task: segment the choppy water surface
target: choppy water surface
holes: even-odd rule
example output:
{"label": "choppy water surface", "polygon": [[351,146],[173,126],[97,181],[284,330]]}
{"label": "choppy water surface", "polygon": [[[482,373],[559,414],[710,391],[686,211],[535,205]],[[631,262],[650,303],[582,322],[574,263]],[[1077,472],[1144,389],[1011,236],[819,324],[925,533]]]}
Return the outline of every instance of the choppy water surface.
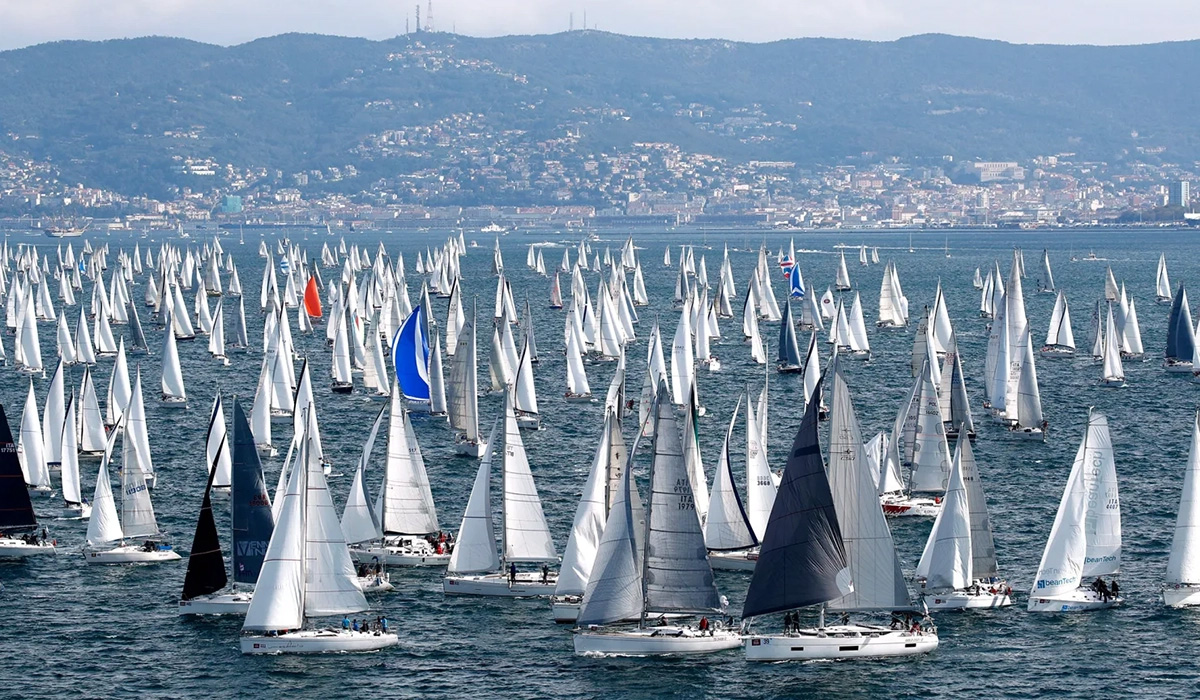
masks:
{"label": "choppy water surface", "polygon": [[[1200,279],[1199,249],[1190,232],[1116,232],[916,234],[912,254],[907,233],[800,234],[796,239],[805,278],[819,292],[833,281],[836,243],[878,245],[882,260],[895,259],[915,320],[941,280],[958,336],[980,433],[976,453],[991,509],[1000,566],[1018,592],[1017,605],[1007,610],[938,616],[941,648],[924,658],[879,662],[749,665],[739,651],[686,660],[588,659],[573,656],[569,630],[552,622],[546,601],[442,597],[441,570],[394,570],[395,592],[370,600],[401,634],[401,647],[375,655],[245,658],[238,651],[239,618],[188,620],[174,613],[187,562],[151,567],[88,567],[79,553],[87,523],[54,521],[58,505],[37,504],[61,547],[58,557],[0,566],[0,675],[12,696],[341,696],[355,688],[384,697],[682,696],[771,697],[788,695],[921,697],[933,695],[1000,697],[1113,695],[1192,696],[1200,694],[1200,673],[1195,670],[1200,613],[1166,610],[1159,598],[1199,386],[1163,372],[1158,359],[1164,347],[1167,307],[1153,305],[1157,254],[1166,251],[1173,283]],[[1020,442],[978,415],[987,331],[971,281],[974,269],[998,259],[1006,276],[1014,245],[1026,250],[1026,305],[1037,343],[1042,342],[1055,297],[1033,293],[1041,248],[1050,248],[1057,285],[1068,293],[1077,341],[1086,346],[1091,304],[1103,294],[1104,262],[1068,262],[1091,251],[1108,260],[1135,300],[1149,362],[1126,364],[1127,388],[1098,388],[1099,369],[1086,357],[1037,361],[1051,440],[1046,445]],[[1030,615],[1023,605],[1091,405],[1110,415],[1123,504],[1124,562],[1121,583],[1129,604],[1117,610],[1071,616]],[[535,372],[545,430],[523,434],[546,513],[561,554],[601,425],[601,405],[564,404],[563,313],[546,308],[549,282],[523,265],[528,243],[564,240],[564,235],[509,235],[501,242],[518,304],[527,296],[533,305],[541,361]],[[215,390],[251,402],[262,352],[235,357],[227,369],[209,359],[203,339],[179,345],[190,404],[187,412],[160,411],[157,402],[161,333],[141,314],[155,354],[141,359],[153,457],[160,478],[153,497],[160,525],[184,552],[189,545],[204,484],[204,430]],[[883,264],[861,268],[849,258],[852,280],[862,294],[874,356],[869,363],[847,362],[847,374],[866,437],[889,428],[908,385],[912,329],[878,332],[873,328]],[[344,477],[330,480],[336,502],[342,503],[362,441],[379,406],[360,393],[338,396],[328,391],[329,353],[320,327],[314,336],[295,335],[298,351],[309,353],[325,450]],[[757,394],[764,375],[740,340],[740,317],[720,323],[726,338],[713,346],[724,368],[700,376],[702,449],[710,478],[736,396],[748,385]],[[653,306],[639,310],[638,342],[630,348],[629,394],[641,387],[646,336],[658,315],[669,344],[678,316],[670,304],[676,270],[661,267],[664,246],[701,242],[679,234],[647,233],[636,236]],[[418,416],[415,421],[443,528],[457,529],[478,462],[454,457],[445,421]],[[481,386],[485,384],[494,287],[489,236],[478,234],[463,263],[465,290],[479,299]],[[778,470],[797,426],[800,377],[771,374],[770,463]],[[239,246],[236,235],[222,238],[244,281],[251,344],[261,337],[258,290],[262,267],[256,233]],[[414,302],[421,282],[413,269],[417,253],[441,243],[443,234],[353,233],[346,242],[404,254]],[[710,279],[717,279],[723,244],[728,243],[736,283],[744,291],[762,232],[704,237]],[[915,566],[931,521],[892,521],[904,566]],[[0,396],[15,432],[29,381],[8,368],[0,369]],[[719,571],[717,584],[739,610],[749,577]],[[593,391],[601,397],[614,369],[612,363],[587,365]],[[484,429],[502,409],[499,395],[480,399]],[[39,324],[44,356],[52,368],[54,325]],[[293,232],[312,258],[329,237]],[[111,261],[118,247],[157,245],[160,240],[112,237]],[[94,372],[102,402],[113,361],[105,358]],[[778,324],[762,324],[763,334],[773,358]],[[90,496],[97,463],[84,462],[84,490]],[[265,461],[268,483],[274,485],[282,457]],[[563,248],[545,247],[547,267],[558,266]],[[625,236],[614,235],[592,245],[618,250]],[[383,438],[375,453],[372,489],[377,490]],[[770,234],[765,243],[774,252],[787,236]],[[734,448],[736,472],[741,473],[744,447]],[[49,379],[34,380],[42,403]],[[435,314],[445,320],[445,300],[435,300]],[[140,305],[143,277],[130,290]],[[48,239],[27,238],[52,254]],[[780,299],[785,288],[781,274],[773,279]],[[227,545],[227,515],[217,516]],[[76,367],[68,377],[78,387],[82,372]],[[291,428],[276,425],[278,444]]]}

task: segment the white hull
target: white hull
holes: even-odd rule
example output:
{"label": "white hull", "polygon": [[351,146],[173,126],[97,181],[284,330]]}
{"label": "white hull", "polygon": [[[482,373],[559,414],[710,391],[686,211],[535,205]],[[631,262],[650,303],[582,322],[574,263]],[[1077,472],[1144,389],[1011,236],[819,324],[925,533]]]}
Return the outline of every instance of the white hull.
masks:
{"label": "white hull", "polygon": [[487,445],[482,440],[478,442],[470,442],[464,441],[456,442],[455,449],[456,454],[473,458],[480,459],[486,450]]}
{"label": "white hull", "polygon": [[1043,346],[1039,351],[1040,355],[1047,358],[1062,357],[1072,357],[1075,353],[1075,349],[1062,346]]}
{"label": "white hull", "polygon": [[710,636],[691,627],[663,626],[625,630],[590,630],[577,632],[574,636],[575,654],[594,656],[642,656],[707,654],[736,648],[742,645],[742,635],[728,630],[714,630]]}
{"label": "white hull", "polygon": [[187,403],[185,398],[163,396],[160,401],[160,406],[165,409],[169,409],[182,410],[187,408]]}
{"label": "white hull", "polygon": [[445,595],[466,595],[508,597],[543,597],[552,595],[557,585],[557,572],[552,572],[546,583],[542,582],[541,573],[519,572],[515,582],[510,583],[508,575],[499,573],[483,575],[448,575],[443,580],[443,591]]}
{"label": "white hull", "polygon": [[1124,379],[1108,378],[1103,378],[1100,382],[1101,386],[1113,388],[1120,388],[1126,385]]}
{"label": "white hull", "polygon": [[758,547],[750,550],[728,551],[709,551],[708,556],[711,567],[715,570],[744,571],[754,571],[759,553]]}
{"label": "white hull", "polygon": [[255,447],[260,457],[266,457],[268,458],[278,456],[278,450],[269,444],[256,444]]}
{"label": "white hull", "polygon": [[1050,597],[1044,598],[1031,595],[1029,599],[1027,609],[1032,612],[1073,612],[1099,610],[1116,607],[1125,601],[1121,597],[1102,599],[1099,594],[1089,589],[1080,588],[1071,592]]}
{"label": "white hull", "polygon": [[1164,368],[1167,373],[1190,374],[1193,372],[1193,364],[1189,361],[1184,361],[1164,360]]}
{"label": "white hull", "polygon": [[1163,603],[1169,607],[1195,607],[1200,606],[1200,586],[1193,584],[1167,584],[1162,588]]}
{"label": "white hull", "polygon": [[379,563],[385,566],[400,566],[409,567],[432,566],[447,567],[450,557],[450,552],[439,554],[433,549],[422,549],[394,546],[376,547],[367,548],[350,547],[351,558],[358,564],[373,564],[376,557]]}
{"label": "white hull", "polygon": [[349,653],[374,651],[398,645],[397,634],[372,632],[368,633],[326,629],[324,630],[305,630],[290,632],[276,636],[245,636],[240,641],[242,654],[284,654]]}
{"label": "white hull", "polygon": [[566,402],[571,403],[593,403],[595,400],[591,394],[579,395],[568,394],[564,396]]}
{"label": "white hull", "polygon": [[895,517],[937,517],[943,505],[940,499],[923,497],[886,495],[881,497],[881,504],[885,515]]}
{"label": "white hull", "polygon": [[0,559],[23,558],[34,556],[57,553],[55,547],[50,544],[30,544],[19,538],[0,536]]}
{"label": "white hull", "polygon": [[552,596],[551,601],[553,616],[556,623],[565,624],[576,622],[581,606],[581,602],[582,596]]}
{"label": "white hull", "polygon": [[923,592],[922,600],[929,610],[952,610],[985,609],[1012,606],[1011,591],[1004,583],[986,588],[980,587],[977,591],[972,589],[959,589],[950,591],[932,592]]}
{"label": "white hull", "polygon": [[763,661],[874,658],[926,654],[936,649],[939,641],[936,633],[922,631],[916,632],[855,625],[847,625],[804,630],[798,633],[760,636],[752,635],[745,637],[746,660]]}
{"label": "white hull", "polygon": [[245,615],[250,604],[253,593],[252,591],[201,596],[187,600],[179,600],[178,615]]}
{"label": "white hull", "polygon": [[85,548],[83,553],[88,564],[143,564],[156,563],[179,560],[181,555],[170,549],[156,549],[152,551],[146,551],[142,545],[124,545],[108,550],[96,550]]}
{"label": "white hull", "polygon": [[1009,429],[1010,434],[1017,435],[1028,440],[1045,441],[1045,435],[1041,428],[1022,428],[1013,424]]}
{"label": "white hull", "polygon": [[517,414],[516,417],[518,428],[525,430],[540,430],[540,419],[538,415],[521,414]]}

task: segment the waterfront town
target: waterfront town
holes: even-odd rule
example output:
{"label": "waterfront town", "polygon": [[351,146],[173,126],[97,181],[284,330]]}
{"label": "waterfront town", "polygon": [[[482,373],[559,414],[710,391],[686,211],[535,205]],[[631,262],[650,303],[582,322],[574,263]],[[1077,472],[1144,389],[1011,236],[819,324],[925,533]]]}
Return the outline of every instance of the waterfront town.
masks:
{"label": "waterfront town", "polygon": [[[1152,147],[1114,163],[1079,160],[1071,152],[1040,156],[1028,161],[959,161],[949,156],[915,161],[866,153],[850,162],[817,166],[783,161],[737,161],[686,151],[670,143],[637,143],[616,152],[594,152],[581,145],[578,124],[563,125],[561,138],[533,142],[513,133],[489,130],[484,114],[465,114],[430,125],[377,134],[365,139],[348,160],[371,163],[376,171],[392,157],[404,170],[388,177],[366,177],[351,163],[293,172],[221,162],[199,155],[175,155],[170,170],[170,197],[151,198],[65,181],[53,165],[0,151],[0,228],[11,230],[85,225],[118,230],[206,227],[316,226],[344,230],[393,230],[474,227],[509,230],[664,227],[785,229],[998,227],[1021,228],[1120,225],[1185,225],[1200,223],[1200,213],[1194,216],[1189,183],[1200,176],[1200,163],[1170,164]],[[719,128],[742,129],[753,126],[752,116],[745,119]]]}

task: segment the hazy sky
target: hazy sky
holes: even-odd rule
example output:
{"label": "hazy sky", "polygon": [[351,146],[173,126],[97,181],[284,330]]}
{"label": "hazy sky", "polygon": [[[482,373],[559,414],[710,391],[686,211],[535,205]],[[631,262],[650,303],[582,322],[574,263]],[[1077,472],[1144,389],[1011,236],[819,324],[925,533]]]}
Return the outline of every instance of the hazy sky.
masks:
{"label": "hazy sky", "polygon": [[[479,36],[550,33],[566,30],[573,12],[575,29],[582,28],[585,11],[588,26],[617,33],[680,38],[713,37],[759,42],[788,38],[817,36],[888,40],[908,35],[933,32],[1000,39],[1019,43],[1128,44],[1200,38],[1200,3],[1195,0],[871,0],[433,0],[434,29]],[[286,32],[310,32],[382,39],[404,32],[406,18],[415,29],[412,19],[417,0],[272,0],[0,0],[0,50],[63,39],[103,39],[150,35],[181,36],[211,43],[232,44]],[[423,24],[428,0],[419,0]]]}

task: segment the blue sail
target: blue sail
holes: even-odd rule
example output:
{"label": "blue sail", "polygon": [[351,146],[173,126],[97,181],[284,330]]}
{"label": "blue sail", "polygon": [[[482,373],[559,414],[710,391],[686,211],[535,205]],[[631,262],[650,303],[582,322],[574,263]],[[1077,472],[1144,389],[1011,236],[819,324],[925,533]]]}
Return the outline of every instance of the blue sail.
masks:
{"label": "blue sail", "polygon": [[403,394],[408,400],[420,402],[430,402],[430,390],[428,369],[430,352],[425,329],[424,311],[420,305],[416,305],[393,339],[392,356],[396,376]]}
{"label": "blue sail", "polygon": [[232,513],[232,557],[234,580],[240,583],[256,583],[262,567],[269,542],[273,533],[274,524],[270,501],[268,497],[261,464],[251,429],[239,401],[235,399],[233,405],[232,438],[233,442],[231,491]]}
{"label": "blue sail", "polygon": [[806,293],[802,283],[801,275],[797,274],[790,274],[794,267],[789,270],[789,274],[788,276],[789,282],[790,296],[793,298],[803,298]]}

